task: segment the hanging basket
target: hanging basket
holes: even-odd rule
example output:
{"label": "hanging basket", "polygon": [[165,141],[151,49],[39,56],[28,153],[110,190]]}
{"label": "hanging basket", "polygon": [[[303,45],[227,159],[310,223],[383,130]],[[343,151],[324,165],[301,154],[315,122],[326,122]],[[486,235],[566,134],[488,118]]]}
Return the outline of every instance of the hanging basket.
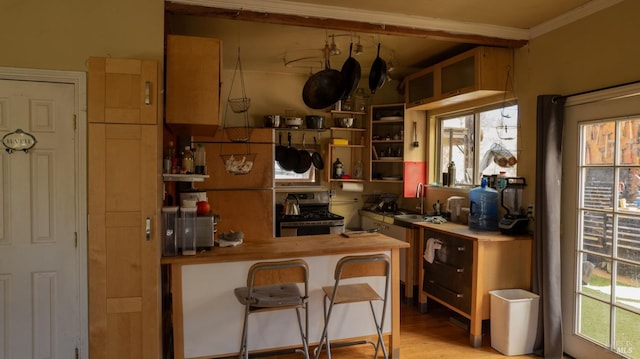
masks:
{"label": "hanging basket", "polygon": [[230,174],[237,175],[245,175],[251,172],[253,168],[254,162],[257,155],[256,153],[245,153],[243,154],[221,154],[220,156],[223,162],[226,172]]}
{"label": "hanging basket", "polygon": [[[249,127],[249,118],[248,109],[249,111],[251,101],[246,95],[243,75],[240,58],[240,50],[238,47],[238,57],[231,84],[225,112],[223,127],[228,138],[231,142],[248,142],[251,135],[251,131]],[[244,127],[237,127],[229,126],[229,118],[234,114],[240,114],[244,122]],[[239,75],[241,96],[232,98],[233,88],[236,81],[236,75]]]}
{"label": "hanging basket", "polygon": [[248,142],[251,136],[251,128],[247,127],[225,127],[224,130],[230,142]]}
{"label": "hanging basket", "polygon": [[247,112],[250,106],[250,98],[242,97],[244,98],[232,98],[228,99],[228,103],[234,113],[242,113]]}

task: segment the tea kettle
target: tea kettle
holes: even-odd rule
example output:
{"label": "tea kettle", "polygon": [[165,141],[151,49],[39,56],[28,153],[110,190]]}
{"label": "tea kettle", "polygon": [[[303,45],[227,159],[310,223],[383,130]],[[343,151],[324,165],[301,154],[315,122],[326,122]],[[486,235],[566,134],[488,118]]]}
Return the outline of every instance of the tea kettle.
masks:
{"label": "tea kettle", "polygon": [[300,211],[298,199],[296,195],[292,194],[288,194],[284,201],[283,208],[283,214],[286,215],[300,215]]}

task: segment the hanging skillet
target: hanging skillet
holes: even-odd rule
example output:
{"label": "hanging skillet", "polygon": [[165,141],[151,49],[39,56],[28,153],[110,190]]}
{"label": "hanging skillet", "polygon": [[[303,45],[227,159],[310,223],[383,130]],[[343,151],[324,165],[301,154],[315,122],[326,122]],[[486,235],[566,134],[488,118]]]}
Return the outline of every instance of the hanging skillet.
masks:
{"label": "hanging skillet", "polygon": [[295,148],[291,146],[291,134],[289,131],[288,136],[288,146],[286,149],[286,153],[282,162],[279,162],[282,168],[288,171],[293,171],[298,164],[299,160],[299,152]]}
{"label": "hanging skillet", "polygon": [[387,70],[386,62],[379,56],[380,52],[380,42],[378,45],[377,56],[372,65],[369,75],[369,87],[372,94],[379,88],[383,85],[386,78],[386,74]]}
{"label": "hanging skillet", "polygon": [[283,145],[282,144],[282,133],[279,133],[279,144],[276,146],[275,151],[276,161],[281,165],[279,166],[284,168],[282,165],[286,157],[287,151],[287,147]]}
{"label": "hanging skillet", "polygon": [[302,149],[299,150],[299,156],[298,163],[295,169],[294,168],[294,172],[299,173],[304,173],[308,171],[311,166],[312,162],[312,159],[310,153],[306,150],[305,145],[305,135],[303,132],[302,139]]}
{"label": "hanging skillet", "polygon": [[345,100],[349,98],[357,88],[361,77],[361,67],[358,61],[351,55],[353,43],[350,44],[349,56],[346,60],[341,69],[341,72],[345,80],[345,92],[341,100]]}
{"label": "hanging skillet", "polygon": [[[324,167],[324,162],[322,157],[320,153],[314,150],[314,151],[311,158],[312,158],[312,162],[315,168],[321,171]],[[317,148],[317,143],[315,135],[314,137],[314,146],[316,150]]]}
{"label": "hanging skillet", "polygon": [[302,95],[304,103],[309,107],[313,109],[324,109],[333,105],[341,99],[345,92],[345,80],[343,74],[339,71],[331,69],[329,61],[329,46],[325,43],[324,53],[325,65],[325,69],[313,74],[304,85]]}

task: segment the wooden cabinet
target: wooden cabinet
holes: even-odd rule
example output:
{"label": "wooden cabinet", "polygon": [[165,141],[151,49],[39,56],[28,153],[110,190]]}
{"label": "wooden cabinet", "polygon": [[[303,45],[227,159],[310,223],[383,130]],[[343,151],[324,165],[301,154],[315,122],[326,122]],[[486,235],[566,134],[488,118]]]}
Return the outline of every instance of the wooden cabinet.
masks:
{"label": "wooden cabinet", "polygon": [[470,50],[408,76],[406,80],[405,99],[407,108],[428,110],[498,94],[504,92],[508,73],[513,67],[513,49],[481,46]]}
{"label": "wooden cabinet", "polygon": [[484,232],[472,231],[466,226],[446,223],[439,225],[438,229],[425,228],[420,232],[419,254],[432,247],[427,245],[430,238],[436,241],[442,248],[433,250],[433,262],[424,260],[419,282],[421,286],[420,297],[421,309],[426,312],[428,300],[434,300],[470,320],[470,344],[478,348],[482,342],[482,320],[490,319],[490,289],[520,288],[528,290],[531,284],[531,238],[526,236],[518,237],[503,236],[498,232]]}
{"label": "wooden cabinet", "polygon": [[[366,137],[365,112],[341,111],[331,110],[330,123],[334,125],[334,118],[354,117],[354,126],[349,128],[337,127],[330,127],[329,131],[331,134],[329,141],[327,155],[325,159],[325,179],[329,182],[362,182],[364,179],[364,164],[365,160],[363,150],[366,146]],[[350,178],[335,178],[333,171],[333,164],[338,158],[343,164],[344,173]],[[355,173],[355,168],[359,162],[362,166],[362,173],[360,178],[356,178]]]}
{"label": "wooden cabinet", "polygon": [[[144,96],[135,96],[139,103],[131,103],[132,99],[122,99],[123,95],[142,94],[140,76],[122,69],[144,69],[150,82],[150,99],[157,98],[159,73],[156,62],[91,58],[89,62],[88,111],[89,115],[88,138],[88,213],[89,353],[92,358],[161,358],[160,325],[160,251],[159,238],[160,178],[159,157],[160,135],[157,119],[147,118],[148,124],[141,124],[143,116],[132,116],[133,113],[158,113],[157,101],[146,101]],[[124,111],[116,110],[121,104]]]}
{"label": "wooden cabinet", "polygon": [[414,230],[375,219],[362,214],[360,217],[362,230],[369,230],[374,229],[381,233],[396,239],[410,243],[410,248],[400,250],[400,280],[404,285],[404,294],[405,300],[409,303],[413,303],[414,299],[414,286],[417,281],[417,268],[415,260],[415,253],[417,252],[416,243],[416,238],[414,235]]}
{"label": "wooden cabinet", "polygon": [[189,135],[213,135],[220,124],[220,96],[222,60],[221,53],[222,45],[220,39],[174,35],[168,35],[166,49],[166,96],[165,121],[174,133]]}
{"label": "wooden cabinet", "polygon": [[426,182],[426,111],[406,111],[405,104],[399,104],[371,105],[369,113],[369,139],[371,146],[368,169],[368,179],[373,182],[395,182],[403,184],[403,197],[415,197],[417,184]]}

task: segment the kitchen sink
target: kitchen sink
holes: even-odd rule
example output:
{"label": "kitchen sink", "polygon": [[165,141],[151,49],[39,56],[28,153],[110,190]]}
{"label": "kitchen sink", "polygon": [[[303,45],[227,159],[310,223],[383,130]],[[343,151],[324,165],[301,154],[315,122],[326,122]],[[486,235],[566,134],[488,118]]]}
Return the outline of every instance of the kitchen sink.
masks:
{"label": "kitchen sink", "polygon": [[425,215],[415,214],[404,214],[400,215],[395,215],[394,218],[394,224],[397,225],[408,228],[411,228],[413,222],[421,222],[425,220]]}

